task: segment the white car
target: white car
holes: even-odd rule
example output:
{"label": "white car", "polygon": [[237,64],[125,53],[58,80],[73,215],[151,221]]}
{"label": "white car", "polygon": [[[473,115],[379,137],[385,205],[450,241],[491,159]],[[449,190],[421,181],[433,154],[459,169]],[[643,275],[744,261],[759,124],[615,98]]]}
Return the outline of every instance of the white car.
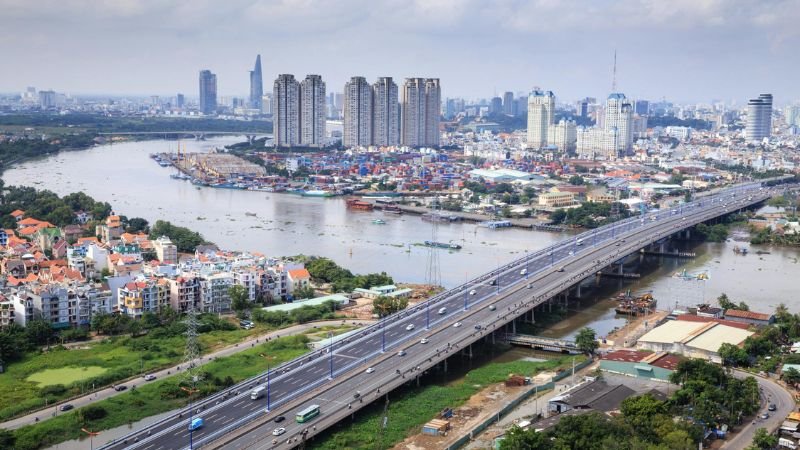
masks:
{"label": "white car", "polygon": [[286,429],[282,427],[274,430],[273,430],[272,434],[275,436],[278,436],[284,434],[286,430]]}
{"label": "white car", "polygon": [[151,381],[156,379],[156,376],[152,374],[148,374],[144,376],[144,380],[147,381]]}
{"label": "white car", "polygon": [[496,310],[496,306],[493,304],[489,306],[489,310],[492,311]]}
{"label": "white car", "polygon": [[414,324],[409,324],[406,326],[406,330],[409,331],[413,330],[415,328]]}
{"label": "white car", "polygon": [[523,269],[520,271],[520,275],[525,275],[527,273],[527,269]]}
{"label": "white car", "polygon": [[475,291],[474,289],[469,292],[470,295],[475,295],[476,293],[476,289]]}
{"label": "white car", "polygon": [[462,323],[461,325],[461,322],[457,322],[452,326],[455,328],[461,327]]}
{"label": "white car", "polygon": [[366,369],[366,373],[369,374],[373,373],[376,370],[372,367],[368,367],[370,368]]}
{"label": "white car", "polygon": [[423,338],[422,340],[421,338],[420,344],[427,344],[429,342],[427,338]]}

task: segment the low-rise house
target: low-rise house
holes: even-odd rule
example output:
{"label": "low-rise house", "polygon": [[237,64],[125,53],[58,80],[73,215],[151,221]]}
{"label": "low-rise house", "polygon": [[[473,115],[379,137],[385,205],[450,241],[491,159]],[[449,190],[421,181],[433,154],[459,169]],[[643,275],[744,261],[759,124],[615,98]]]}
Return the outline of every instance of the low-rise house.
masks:
{"label": "low-rise house", "polygon": [[764,326],[773,324],[775,321],[775,316],[772,314],[767,314],[750,311],[745,311],[730,309],[725,311],[724,317],[727,320],[749,324],[757,326]]}
{"label": "low-rise house", "polygon": [[354,294],[357,294],[365,298],[374,299],[383,296],[393,298],[407,298],[412,294],[413,290],[409,288],[399,288],[395,285],[385,285],[383,286],[373,286],[368,289],[358,288],[354,289]]}
{"label": "low-rise house", "polygon": [[311,276],[307,269],[303,268],[297,268],[295,269],[288,270],[287,276],[288,282],[288,289],[290,293],[292,293],[301,288],[306,288],[310,286]]}
{"label": "low-rise house", "polygon": [[552,398],[548,402],[548,410],[552,413],[563,413],[571,410],[592,409],[600,411],[607,412],[618,410],[621,402],[631,396],[635,395],[635,391],[623,385],[610,385],[600,379],[595,379],[587,378],[587,380]]}

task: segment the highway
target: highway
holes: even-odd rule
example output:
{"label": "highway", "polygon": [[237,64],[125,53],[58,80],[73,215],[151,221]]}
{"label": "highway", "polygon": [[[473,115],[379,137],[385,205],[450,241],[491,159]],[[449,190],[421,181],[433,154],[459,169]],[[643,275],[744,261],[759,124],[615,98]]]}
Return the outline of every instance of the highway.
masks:
{"label": "highway", "polygon": [[[760,183],[748,183],[727,189],[674,208],[651,212],[582,233],[521,258],[406,310],[393,315],[328,349],[323,349],[297,359],[253,380],[249,380],[193,406],[191,415],[187,410],[103,447],[107,449],[171,450],[189,448],[191,438],[194,448],[276,449],[294,447],[396,387],[413,379],[454,353],[466,349],[471,343],[487,336],[517,317],[605,267],[651,243],[694,225],[765,200],[774,194],[773,189],[761,188]],[[294,422],[295,413],[313,404],[320,405],[321,415],[304,424]],[[251,401],[248,394],[256,384],[269,385],[269,396]],[[205,425],[191,434],[187,427],[190,416],[202,417]],[[278,436],[273,436],[273,430],[280,427],[286,430]],[[283,415],[286,420],[278,424],[273,419]]]}
{"label": "highway", "polygon": [[[764,427],[771,433],[778,429],[788,414],[795,410],[795,401],[791,393],[771,379],[758,376],[754,376],[759,385],[760,395],[760,408],[754,420],[745,422],[739,430],[728,440],[724,442],[721,448],[732,450],[743,450],[751,444],[753,436],[757,428]],[[737,378],[743,378],[754,375],[737,369],[734,373]],[[768,411],[769,404],[773,404],[777,407],[775,411]],[[759,417],[764,413],[768,412],[769,416],[766,420]]]}

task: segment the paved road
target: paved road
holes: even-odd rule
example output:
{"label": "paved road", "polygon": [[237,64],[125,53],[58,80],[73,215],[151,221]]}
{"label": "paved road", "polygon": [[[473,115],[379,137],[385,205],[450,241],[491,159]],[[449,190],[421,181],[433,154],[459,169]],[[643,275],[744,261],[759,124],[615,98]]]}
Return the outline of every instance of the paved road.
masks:
{"label": "paved road", "polygon": [[[487,337],[513,319],[601,269],[650,243],[669,236],[685,228],[768,198],[772,193],[752,183],[735,187],[669,210],[657,211],[592,230],[521,258],[414,307],[391,316],[328,349],[316,351],[234,388],[197,406],[180,417],[170,418],[103,448],[112,449],[174,450],[186,448],[192,439],[196,447],[245,449],[288,448],[295,446],[394,388],[414,378],[454,353],[466,349],[471,342]],[[320,405],[321,414],[310,423],[300,424],[293,420],[296,412],[314,404]],[[257,400],[249,400],[248,391],[259,384],[268,386],[269,395]],[[206,425],[191,433],[187,429],[188,420],[196,415],[202,417]],[[273,438],[272,429],[284,427],[286,432]],[[287,418],[277,426],[272,420],[279,415]]]}
{"label": "paved road", "polygon": [[[110,387],[83,396],[55,404],[50,408],[32,413],[1,423],[0,428],[9,429],[15,429],[36,423],[37,417],[40,422],[59,415],[58,406],[68,403],[77,408],[100,401],[124,393],[125,391],[119,392]],[[214,359],[229,356],[250,348],[257,343],[278,337],[299,334],[313,328],[332,325],[341,325],[343,320],[331,320],[314,322],[292,326],[254,337],[238,344],[231,345],[206,355],[201,358],[199,365],[204,365]],[[174,375],[180,372],[180,364],[151,373],[158,379]],[[127,390],[134,386],[148,383],[142,378],[131,380],[117,385],[125,386]],[[374,320],[347,319],[347,323],[361,325],[374,324]]]}
{"label": "paved road", "polygon": [[[770,416],[766,420],[758,418],[745,424],[731,439],[725,442],[721,448],[732,450],[742,450],[748,447],[751,443],[756,429],[764,427],[769,431],[773,432],[778,428],[789,413],[795,410],[795,402],[792,394],[785,389],[781,385],[770,379],[756,376],[761,392],[759,416],[766,411]],[[735,376],[742,378],[753,374],[736,370]],[[768,404],[775,404],[777,410],[773,412],[768,411]]]}

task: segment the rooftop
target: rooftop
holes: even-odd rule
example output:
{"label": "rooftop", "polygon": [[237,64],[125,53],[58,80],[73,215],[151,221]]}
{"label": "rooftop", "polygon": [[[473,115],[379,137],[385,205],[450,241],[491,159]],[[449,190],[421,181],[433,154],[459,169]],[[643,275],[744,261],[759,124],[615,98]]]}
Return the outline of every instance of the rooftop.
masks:
{"label": "rooftop", "polygon": [[725,317],[733,317],[745,319],[765,321],[769,321],[773,317],[769,314],[760,313],[751,311],[744,311],[733,309],[729,309],[725,311]]}

